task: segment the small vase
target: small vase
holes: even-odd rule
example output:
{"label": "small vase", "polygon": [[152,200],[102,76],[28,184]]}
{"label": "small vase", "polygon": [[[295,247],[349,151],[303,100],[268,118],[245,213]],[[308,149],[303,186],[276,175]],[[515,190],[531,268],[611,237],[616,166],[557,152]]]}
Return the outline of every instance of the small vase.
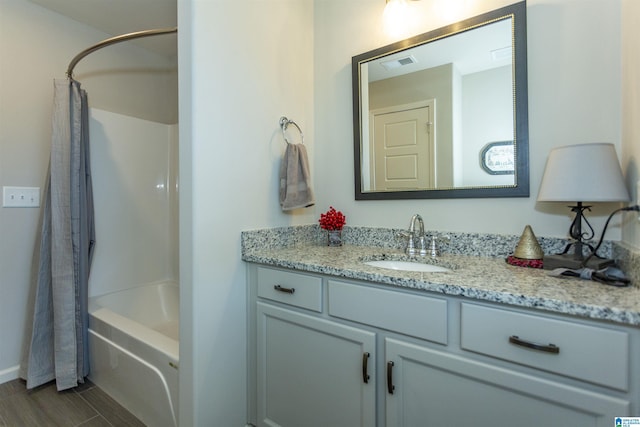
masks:
{"label": "small vase", "polygon": [[333,247],[342,246],[342,230],[327,230],[327,245]]}

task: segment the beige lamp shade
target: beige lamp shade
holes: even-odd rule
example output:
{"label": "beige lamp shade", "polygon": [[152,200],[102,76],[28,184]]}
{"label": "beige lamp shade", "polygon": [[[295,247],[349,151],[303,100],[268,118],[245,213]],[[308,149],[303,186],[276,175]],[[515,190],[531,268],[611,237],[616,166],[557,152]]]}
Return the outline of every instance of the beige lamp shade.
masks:
{"label": "beige lamp shade", "polygon": [[552,150],[549,155],[538,195],[538,201],[551,202],[617,202],[630,200],[629,194],[625,185],[619,161],[613,144],[607,143],[589,143],[559,147]]}

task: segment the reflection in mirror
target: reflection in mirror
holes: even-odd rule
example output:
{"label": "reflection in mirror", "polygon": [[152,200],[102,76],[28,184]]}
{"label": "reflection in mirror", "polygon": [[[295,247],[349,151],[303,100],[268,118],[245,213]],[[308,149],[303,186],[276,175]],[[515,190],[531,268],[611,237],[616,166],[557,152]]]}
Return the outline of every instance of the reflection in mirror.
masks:
{"label": "reflection in mirror", "polygon": [[522,2],[357,56],[353,58],[355,161],[356,199],[450,198],[459,197],[528,197],[528,157],[526,51],[526,5]]}

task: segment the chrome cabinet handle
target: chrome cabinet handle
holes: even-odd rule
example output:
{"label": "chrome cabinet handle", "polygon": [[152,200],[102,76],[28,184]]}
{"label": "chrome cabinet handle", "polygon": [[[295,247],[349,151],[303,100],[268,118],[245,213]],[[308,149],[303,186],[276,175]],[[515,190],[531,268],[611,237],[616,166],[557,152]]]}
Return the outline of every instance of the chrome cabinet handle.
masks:
{"label": "chrome cabinet handle", "polygon": [[277,291],[284,293],[292,294],[295,292],[295,288],[287,288],[280,285],[274,285],[274,289]]}
{"label": "chrome cabinet handle", "polygon": [[363,353],[362,364],[362,373],[363,381],[365,384],[369,382],[370,377],[368,374],[368,361],[370,356],[370,352],[365,352]]}
{"label": "chrome cabinet handle", "polygon": [[393,384],[393,377],[392,379],[394,362],[393,361],[389,361],[388,363],[387,361],[387,383],[388,393],[393,395],[395,387]]}
{"label": "chrome cabinet handle", "polygon": [[509,342],[515,345],[524,347],[543,352],[554,354],[559,354],[560,348],[553,344],[547,344],[549,345],[535,343],[533,342],[521,339],[517,336],[513,335],[509,337]]}

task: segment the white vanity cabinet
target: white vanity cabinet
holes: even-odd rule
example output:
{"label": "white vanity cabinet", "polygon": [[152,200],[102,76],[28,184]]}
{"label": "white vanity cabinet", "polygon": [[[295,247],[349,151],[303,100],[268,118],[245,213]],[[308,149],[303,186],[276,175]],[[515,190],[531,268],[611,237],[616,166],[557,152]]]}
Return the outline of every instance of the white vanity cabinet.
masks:
{"label": "white vanity cabinet", "polygon": [[258,413],[259,426],[367,426],[375,426],[375,383],[370,377],[367,364],[375,362],[372,356],[375,346],[375,334],[355,328],[262,303],[257,303],[258,329],[257,361]]}
{"label": "white vanity cabinet", "polygon": [[386,426],[477,426],[516,425],[520,427],[559,426],[592,426],[605,427],[612,426],[614,417],[629,414],[630,403],[626,400],[609,396],[605,393],[596,393],[558,381],[539,378],[533,375],[520,373],[517,369],[500,367],[459,355],[442,352],[394,339],[386,339],[386,356],[389,366],[389,387],[393,387],[386,396]]}
{"label": "white vanity cabinet", "polygon": [[291,427],[321,426],[344,427],[367,426],[441,427],[467,425],[486,427],[498,425],[539,426],[612,426],[616,416],[638,416],[640,412],[638,350],[638,328],[553,315],[467,299],[328,277],[249,264],[249,420],[253,425]]}
{"label": "white vanity cabinet", "polygon": [[255,309],[255,330],[256,370],[255,385],[257,392],[255,426],[306,426],[310,427],[343,426],[375,426],[375,375],[371,374],[375,366],[375,333],[326,319],[309,313],[322,310],[322,285],[320,277],[258,267],[254,290],[260,300],[251,302],[250,311]]}

